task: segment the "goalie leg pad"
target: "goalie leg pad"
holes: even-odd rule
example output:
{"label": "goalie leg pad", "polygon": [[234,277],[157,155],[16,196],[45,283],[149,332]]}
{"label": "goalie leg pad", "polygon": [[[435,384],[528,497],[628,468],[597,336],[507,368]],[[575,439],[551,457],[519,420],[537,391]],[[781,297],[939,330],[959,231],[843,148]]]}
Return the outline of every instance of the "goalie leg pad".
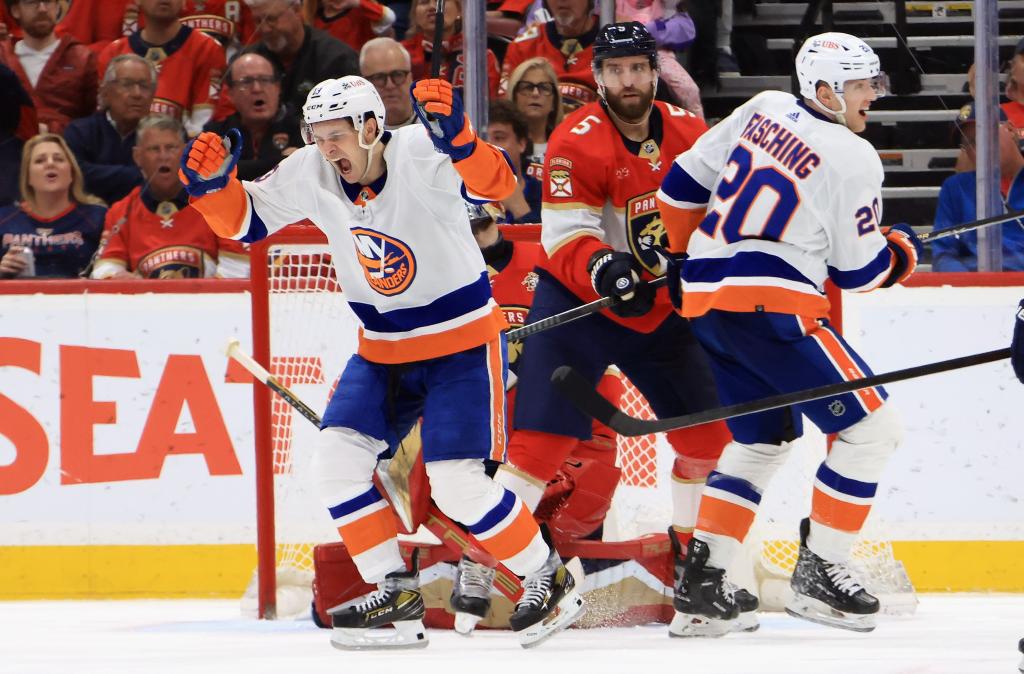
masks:
{"label": "goalie leg pad", "polygon": [[807,543],[809,549],[822,558],[834,562],[846,561],[869,512],[877,489],[877,483],[890,456],[902,439],[902,425],[898,414],[891,404],[886,403],[850,427],[840,432],[827,457],[817,471],[812,497],[811,528]]}
{"label": "goalie leg pad", "polygon": [[508,460],[510,464],[539,482],[545,484],[553,478],[566,459],[577,445],[578,440],[574,437],[529,430],[517,430],[513,433],[508,450]]}
{"label": "goalie leg pad", "polygon": [[486,475],[482,461],[464,459],[428,462],[426,468],[435,502],[442,512],[465,525],[487,551],[503,563],[515,574],[524,576],[542,566],[547,559],[549,550],[531,513],[514,493],[505,489]]}
{"label": "goalie leg pad", "polygon": [[316,476],[316,488],[321,500],[327,508],[361,575],[369,583],[381,582],[386,574],[405,566],[399,553],[395,517],[387,502],[371,481],[378,454],[386,448],[385,443],[352,429],[332,426],[321,431],[315,448],[310,473]]}

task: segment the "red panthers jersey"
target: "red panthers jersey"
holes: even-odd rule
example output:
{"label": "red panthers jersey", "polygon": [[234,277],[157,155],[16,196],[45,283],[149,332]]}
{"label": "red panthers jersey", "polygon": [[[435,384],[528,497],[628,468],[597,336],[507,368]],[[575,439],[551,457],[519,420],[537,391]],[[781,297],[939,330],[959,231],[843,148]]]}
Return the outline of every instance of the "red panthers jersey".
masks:
{"label": "red panthers jersey", "polygon": [[[488,271],[493,297],[500,306],[511,329],[523,327],[531,305],[538,278],[535,269],[543,255],[543,249],[539,243],[531,241],[514,241],[512,257],[506,265],[499,269],[489,265]],[[522,350],[522,342],[508,344],[508,354],[509,366],[512,371],[516,371],[518,355]]]}
{"label": "red panthers jersey", "polygon": [[[248,5],[242,0],[186,0],[179,18],[182,23],[215,39],[224,47],[231,45],[248,45],[255,32],[255,25]],[[145,25],[144,18],[140,13],[137,5],[131,5],[125,13],[122,34],[126,36],[136,32]]]}
{"label": "red panthers jersey", "polygon": [[[463,35],[458,33],[442,44],[444,54],[440,70],[440,77],[448,80],[456,87],[464,87],[465,75],[463,44]],[[430,66],[432,51],[432,42],[419,34],[402,42],[410,54],[411,61],[412,79],[418,80],[430,77]],[[494,53],[488,48],[487,55],[488,89],[489,97],[494,100],[497,96],[500,75],[497,58]]]}
{"label": "red panthers jersey", "polygon": [[384,17],[384,7],[373,0],[361,0],[356,6],[329,19],[325,15],[323,5],[318,9],[313,22],[314,27],[326,31],[337,39],[346,43],[358,53],[364,44],[377,36],[373,29],[374,25]]}
{"label": "red panthers jersey", "polygon": [[505,95],[511,74],[520,63],[535,57],[544,57],[551,63],[558,78],[564,104],[569,110],[597,100],[596,85],[592,72],[593,46],[599,27],[598,23],[588,32],[576,38],[563,38],[557,33],[554,21],[532,26],[508,46],[502,67],[499,94]]}
{"label": "red panthers jersey", "polygon": [[151,113],[182,119],[193,136],[197,125],[200,129],[210,118],[219,93],[220,82],[225,66],[225,50],[213,39],[187,26],[182,26],[178,34],[164,45],[150,45],[143,40],[140,31],[116,40],[104,49],[99,57],[98,67],[101,77],[111,59],[120,54],[134,53],[154,63],[159,73],[157,89],[151,107]]}
{"label": "red panthers jersey", "polygon": [[[676,156],[687,150],[707,128],[702,120],[684,109],[656,100],[650,116],[648,138],[640,142],[630,141],[622,135],[608,115],[603,102],[589,104],[567,116],[550,136],[545,159],[541,239],[548,257],[542,266],[585,303],[597,299],[586,265],[593,254],[604,247],[632,253],[644,271],[644,278],[653,278],[660,264],[654,248],[667,245],[667,236],[655,199],[655,195]],[[622,318],[605,309],[605,316],[645,334],[655,329],[672,310],[666,291],[661,289],[654,309],[642,317]]]}
{"label": "red panthers jersey", "polygon": [[218,252],[218,239],[199,212],[187,204],[186,200],[158,202],[143,194],[141,187],[136,187],[128,196],[112,205],[106,215],[100,263],[107,261],[117,262],[144,278],[199,278],[212,275],[215,268]]}
{"label": "red panthers jersey", "polygon": [[[56,32],[59,36],[70,35],[76,38],[79,42],[88,46],[98,53],[109,43],[125,34],[122,30],[122,22],[126,9],[136,0],[58,0],[58,14]],[[0,22],[4,23],[14,37],[20,39],[23,33],[10,14],[6,3],[0,3]]]}

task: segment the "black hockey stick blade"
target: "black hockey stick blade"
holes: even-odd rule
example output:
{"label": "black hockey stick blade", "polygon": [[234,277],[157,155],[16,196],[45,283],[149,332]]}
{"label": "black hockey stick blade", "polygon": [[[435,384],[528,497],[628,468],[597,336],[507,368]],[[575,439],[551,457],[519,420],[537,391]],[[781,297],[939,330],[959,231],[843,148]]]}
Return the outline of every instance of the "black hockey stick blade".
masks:
{"label": "black hockey stick blade", "polygon": [[552,375],[552,384],[582,412],[606,425],[620,435],[633,437],[680,429],[753,413],[760,412],[923,376],[1002,360],[1010,357],[1011,348],[996,350],[937,362],[855,380],[822,386],[669,418],[646,420],[627,415],[598,393],[594,386],[568,366],[559,367]]}

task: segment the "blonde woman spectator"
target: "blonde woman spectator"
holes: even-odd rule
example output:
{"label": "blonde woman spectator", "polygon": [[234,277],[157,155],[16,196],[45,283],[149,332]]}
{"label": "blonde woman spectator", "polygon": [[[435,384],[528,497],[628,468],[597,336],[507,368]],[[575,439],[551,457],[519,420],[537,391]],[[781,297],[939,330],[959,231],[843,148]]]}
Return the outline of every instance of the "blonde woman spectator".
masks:
{"label": "blonde woman spectator", "polygon": [[539,180],[542,178],[544,158],[548,139],[551,133],[563,118],[563,105],[556,75],[549,61],[543,57],[536,57],[524,61],[512,71],[509,80],[509,87],[506,94],[525,119],[532,148],[527,158],[526,174]]}
{"label": "blonde woman spectator", "polygon": [[87,266],[99,243],[106,209],[99,199],[85,192],[82,173],[74,157],[61,137],[54,134],[40,134],[30,139],[24,146],[19,178],[19,185],[22,201],[17,205],[0,208],[0,278],[29,277],[76,278]]}

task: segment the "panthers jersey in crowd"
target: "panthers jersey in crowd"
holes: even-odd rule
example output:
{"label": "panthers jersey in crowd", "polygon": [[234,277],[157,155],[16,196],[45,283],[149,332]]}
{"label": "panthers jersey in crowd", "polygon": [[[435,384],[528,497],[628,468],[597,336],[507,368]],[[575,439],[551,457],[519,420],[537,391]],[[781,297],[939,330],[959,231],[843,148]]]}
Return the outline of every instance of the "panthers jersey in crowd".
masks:
{"label": "panthers jersey in crowd", "polygon": [[313,20],[313,27],[326,31],[339,40],[343,41],[358,52],[366,42],[387,31],[396,18],[393,10],[373,0],[359,0],[355,5],[330,18],[326,18],[324,3],[320,3]]}
{"label": "panthers jersey in crowd", "polygon": [[688,241],[688,260],[683,264],[683,316],[699,316],[711,309],[742,312],[767,311],[817,318],[827,316],[829,305],[824,293],[824,282],[830,277],[839,288],[864,292],[880,286],[889,275],[894,259],[880,230],[883,170],[877,153],[867,141],[808,107],[804,102],[787,93],[769,91],[755,96],[708,132],[687,152],[679,156],[659,195],[667,208],[706,210],[706,215]]}
{"label": "panthers jersey in crowd", "polygon": [[198,278],[214,276],[217,264],[218,240],[201,214],[188,204],[186,192],[182,191],[177,199],[170,201],[157,201],[140,187],[136,187],[128,196],[112,205],[107,213],[103,235],[102,251],[91,276],[103,279],[116,271],[127,270],[149,279],[168,278]]}
{"label": "panthers jersey in crowd", "polygon": [[[653,278],[660,266],[655,247],[665,245],[665,231],[655,200],[655,195],[675,157],[688,149],[707,128],[704,122],[690,112],[657,100],[651,112],[649,138],[641,142],[630,141],[620,134],[601,102],[587,105],[568,116],[551,135],[545,158],[542,218],[542,243],[549,257],[541,266],[584,303],[597,299],[586,265],[594,251],[610,246],[613,250],[631,252],[645,271],[644,278]],[[644,333],[653,331],[672,310],[666,292],[660,291],[655,309],[641,317],[623,318],[605,310],[604,316]]]}
{"label": "panthers jersey in crowd", "polygon": [[597,100],[596,85],[592,72],[593,46],[599,27],[599,22],[589,31],[575,38],[564,38],[558,34],[553,20],[546,23],[533,25],[509,45],[505,55],[501,72],[500,94],[504,95],[509,85],[509,78],[519,64],[534,57],[544,57],[552,64],[559,81],[559,87],[565,107],[572,109]]}
{"label": "panthers jersey in crowd", "polygon": [[159,74],[157,88],[151,107],[151,113],[182,119],[190,135],[196,135],[211,118],[219,92],[221,78],[225,67],[225,51],[215,40],[202,33],[183,25],[178,34],[167,43],[157,46],[146,43],[138,32],[117,40],[104,49],[99,58],[98,70],[103,73],[111,59],[120,54],[134,53],[154,63]]}
{"label": "panthers jersey in crowd", "polygon": [[36,277],[65,278],[75,278],[87,266],[100,241],[106,208],[98,205],[75,204],[53,218],[43,219],[18,206],[0,207],[0,258],[13,246],[30,248],[34,255]]}
{"label": "panthers jersey in crowd", "polygon": [[[57,0],[58,10],[56,32],[57,36],[70,35],[98,53],[111,42],[124,35],[122,20],[127,8],[133,4],[136,0]],[[4,23],[13,37],[20,39],[24,33],[14,20],[6,3],[0,3],[0,22]]]}
{"label": "panthers jersey in crowd", "polygon": [[[464,62],[463,35],[458,33],[443,43],[443,53],[439,76],[450,81],[456,88],[465,86],[466,71]],[[418,80],[430,77],[430,67],[432,55],[432,42],[419,34],[402,42],[410,54],[412,78]],[[500,74],[496,55],[488,48],[487,55],[488,97],[493,100],[497,97]]]}
{"label": "panthers jersey in crowd", "polygon": [[[215,39],[223,46],[238,45],[244,46],[251,42],[255,32],[255,27],[251,12],[244,0],[186,0],[179,18],[182,23]],[[145,25],[144,18],[139,11],[137,5],[130,5],[125,12],[122,33],[126,36],[138,31]]]}

